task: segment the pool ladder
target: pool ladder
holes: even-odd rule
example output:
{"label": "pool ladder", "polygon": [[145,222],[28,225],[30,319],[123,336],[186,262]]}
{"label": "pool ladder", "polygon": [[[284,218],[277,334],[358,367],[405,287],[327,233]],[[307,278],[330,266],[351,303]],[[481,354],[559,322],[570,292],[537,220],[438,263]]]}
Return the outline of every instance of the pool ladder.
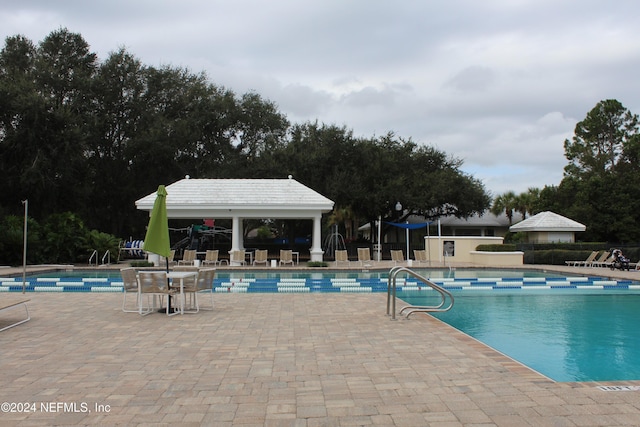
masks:
{"label": "pool ladder", "polygon": [[[99,255],[98,250],[93,250],[93,251],[89,259],[88,264],[91,266],[95,259],[95,266],[98,267]],[[107,250],[103,256],[102,258],[102,262],[101,266],[111,265],[111,255],[109,250]]]}
{"label": "pool ladder", "polygon": [[449,310],[453,307],[454,301],[454,297],[450,292],[414,271],[402,266],[395,266],[389,272],[387,298],[387,315],[391,315],[391,320],[396,320],[396,280],[399,273],[406,273],[407,277],[412,276],[438,292],[441,298],[440,304],[431,306],[417,306],[409,305],[404,307],[400,310],[400,314],[405,316],[408,319],[413,313],[420,312],[444,312]]}

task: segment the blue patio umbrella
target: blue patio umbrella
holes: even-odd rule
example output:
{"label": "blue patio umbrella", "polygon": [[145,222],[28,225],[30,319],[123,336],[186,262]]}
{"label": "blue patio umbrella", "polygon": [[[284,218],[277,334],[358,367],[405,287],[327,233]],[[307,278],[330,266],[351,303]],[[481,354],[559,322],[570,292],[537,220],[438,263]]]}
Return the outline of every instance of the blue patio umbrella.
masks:
{"label": "blue patio umbrella", "polygon": [[389,222],[385,222],[388,224],[400,228],[404,228],[406,231],[406,242],[407,260],[411,259],[409,252],[410,247],[409,236],[409,230],[413,230],[422,228],[427,227],[427,231],[430,222],[422,223],[409,223],[408,221],[404,223]]}

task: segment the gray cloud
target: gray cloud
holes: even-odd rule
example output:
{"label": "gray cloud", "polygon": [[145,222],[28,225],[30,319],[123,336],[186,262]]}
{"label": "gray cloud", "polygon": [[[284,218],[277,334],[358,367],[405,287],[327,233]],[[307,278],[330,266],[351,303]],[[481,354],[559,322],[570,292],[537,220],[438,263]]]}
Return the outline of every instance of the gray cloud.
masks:
{"label": "gray cloud", "polygon": [[22,34],[37,42],[59,27],[80,33],[102,59],[121,45],[149,65],[169,64],[206,72],[214,83],[241,93],[253,90],[275,102],[292,122],[312,120],[348,126],[359,136],[381,135],[390,131],[420,143],[431,144],[464,161],[464,169],[483,181],[493,193],[559,184],[564,166],[563,141],[572,135],[574,127],[598,101],[615,97],[636,114],[640,111],[640,83],[635,75],[640,65],[640,32],[636,22],[640,4],[632,0],[611,1],[585,0],[578,5],[570,0],[487,0],[482,2],[409,0],[400,2],[328,0],[321,2],[243,0],[123,1],[37,1],[0,3],[0,26],[3,36]]}

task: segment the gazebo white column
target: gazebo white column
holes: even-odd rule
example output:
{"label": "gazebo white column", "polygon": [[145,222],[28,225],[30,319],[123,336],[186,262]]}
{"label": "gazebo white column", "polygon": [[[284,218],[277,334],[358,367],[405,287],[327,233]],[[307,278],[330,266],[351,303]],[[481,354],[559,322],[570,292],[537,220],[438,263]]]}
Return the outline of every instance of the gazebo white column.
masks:
{"label": "gazebo white column", "polygon": [[231,261],[233,252],[242,249],[243,243],[242,245],[242,240],[241,219],[236,215],[232,217],[232,237],[231,241],[232,245],[229,252],[230,258],[230,265],[240,265],[239,263],[235,263]]}
{"label": "gazebo white column", "polygon": [[323,251],[321,245],[321,215],[316,215],[313,219],[313,227],[312,242],[312,246],[310,250],[310,261],[323,261]]}
{"label": "gazebo white column", "polygon": [[241,234],[240,227],[240,218],[237,216],[232,216],[232,235],[231,244],[232,242],[231,251],[241,250],[240,238]]}

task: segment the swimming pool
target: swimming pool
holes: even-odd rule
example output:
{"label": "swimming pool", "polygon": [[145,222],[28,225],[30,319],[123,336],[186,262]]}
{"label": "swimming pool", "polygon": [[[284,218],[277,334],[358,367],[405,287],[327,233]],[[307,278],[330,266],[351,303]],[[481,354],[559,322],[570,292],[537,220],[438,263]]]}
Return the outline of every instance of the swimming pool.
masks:
{"label": "swimming pool", "polygon": [[[230,270],[218,269],[214,283],[214,291],[222,292],[386,292],[388,271],[337,270],[297,270]],[[420,274],[449,289],[487,290],[509,288],[537,289],[562,288],[606,288],[623,289],[632,288],[639,284],[626,280],[613,281],[595,277],[572,277],[534,270],[444,269],[414,269]],[[122,280],[119,270],[105,270],[85,269],[72,271],[55,271],[28,276],[26,286],[27,292],[122,292]],[[22,277],[0,277],[0,292],[22,291]],[[415,278],[398,280],[398,290],[418,290],[421,286]]]}
{"label": "swimming pool", "polygon": [[[472,293],[454,291],[455,307],[446,313],[433,313],[434,316],[512,358],[556,381],[597,381],[640,380],[640,333],[637,326],[640,322],[640,292],[626,289],[609,290],[589,289],[518,291],[506,290],[494,292]],[[424,296],[407,292],[398,296],[408,303],[417,304],[424,302]]]}

